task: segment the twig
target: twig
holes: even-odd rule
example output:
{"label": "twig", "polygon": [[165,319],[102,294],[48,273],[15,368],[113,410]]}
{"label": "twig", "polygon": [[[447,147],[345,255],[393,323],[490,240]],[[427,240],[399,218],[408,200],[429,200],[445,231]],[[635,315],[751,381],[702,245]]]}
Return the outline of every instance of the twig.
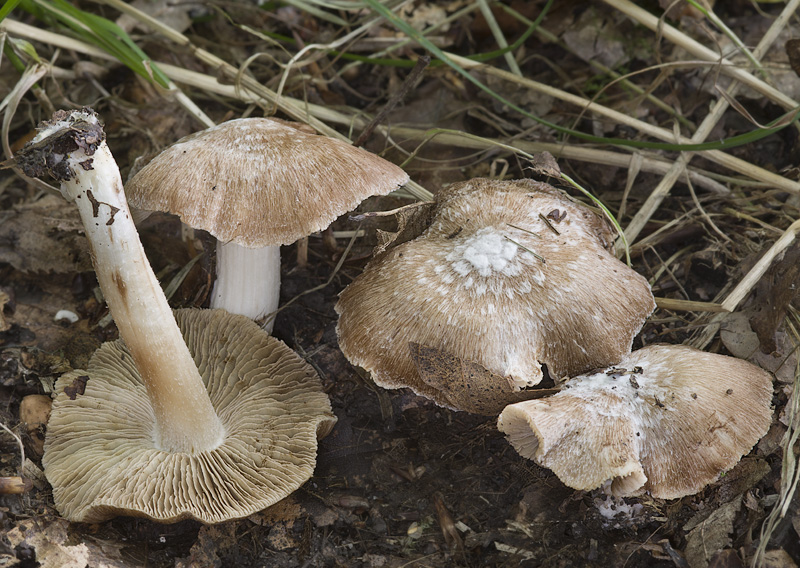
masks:
{"label": "twig", "polygon": [[414,67],[407,77],[400,89],[390,97],[388,101],[376,116],[369,123],[358,137],[353,143],[354,146],[359,147],[363,145],[369,138],[377,126],[383,122],[387,116],[405,96],[409,90],[415,86],[420,78],[424,70],[430,63],[430,56],[425,55],[418,58]]}

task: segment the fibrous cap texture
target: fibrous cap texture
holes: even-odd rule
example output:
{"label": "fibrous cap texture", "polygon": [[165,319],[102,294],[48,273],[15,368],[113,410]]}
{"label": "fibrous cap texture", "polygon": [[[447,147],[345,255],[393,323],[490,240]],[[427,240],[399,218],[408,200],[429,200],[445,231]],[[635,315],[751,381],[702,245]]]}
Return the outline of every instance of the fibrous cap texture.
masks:
{"label": "fibrous cap texture", "polygon": [[509,405],[499,416],[498,426],[519,453],[550,469],[568,486],[582,490],[593,489],[612,479],[611,492],[619,496],[636,494],[646,491],[656,498],[676,498],[696,493],[738,462],[768,430],[771,420],[772,381],[767,372],[743,360],[704,352],[685,346],[654,345],[635,351],[613,367],[572,378],[556,396]]}
{"label": "fibrous cap texture", "polygon": [[373,154],[340,141],[302,131],[285,121],[263,118],[247,118],[233,120],[183,138],[163,151],[132,178],[125,188],[130,204],[139,209],[169,212],[178,215],[185,224],[207,231],[222,241],[253,247],[288,244],[326,227],[339,216],[353,209],[368,196],[386,194],[405,184],[409,178],[399,167]]}
{"label": "fibrous cap texture", "polygon": [[409,387],[445,406],[458,407],[434,386],[421,380],[409,354],[409,342],[434,348],[479,365],[501,378],[508,393],[540,383],[544,364],[556,378],[615,363],[630,351],[632,340],[656,305],[646,280],[607,251],[611,235],[604,222],[586,207],[574,202],[549,185],[528,180],[502,182],[483,179],[454,184],[438,194],[434,220],[420,237],[395,247],[373,260],[359,277],[343,291],[337,304],[339,343],[347,359],[369,371],[376,383],[387,388]]}
{"label": "fibrous cap texture", "polygon": [[70,521],[99,522],[117,515],[142,516],[165,523],[189,518],[211,523],[244,517],[271,505],[294,491],[311,476],[316,462],[317,440],[329,432],[336,420],[316,372],[284,344],[264,332],[249,319],[219,310],[178,310],[175,316],[209,392],[210,399],[228,434],[219,448],[194,454],[165,452],[154,448],[154,414],[141,379],[124,345],[119,341],[104,344],[94,355],[87,369],[64,374],[56,383],[56,397],[48,427],[43,462],[58,511]]}

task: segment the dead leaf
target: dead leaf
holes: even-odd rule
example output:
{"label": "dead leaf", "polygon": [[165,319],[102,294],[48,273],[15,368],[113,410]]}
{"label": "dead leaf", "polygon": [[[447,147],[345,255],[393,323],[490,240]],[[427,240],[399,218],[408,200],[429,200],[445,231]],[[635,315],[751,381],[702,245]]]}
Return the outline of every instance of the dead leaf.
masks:
{"label": "dead leaf", "polygon": [[534,155],[533,160],[531,160],[529,167],[535,174],[557,178],[561,178],[561,171],[557,161],[553,155],[546,151]]}
{"label": "dead leaf", "polygon": [[176,559],[175,568],[219,568],[223,565],[218,555],[219,550],[224,550],[236,545],[235,523],[224,523],[219,525],[205,526],[201,528],[188,556],[183,558]]}
{"label": "dead leaf", "polygon": [[751,327],[757,334],[760,342],[761,350],[765,353],[774,353],[777,349],[775,335],[779,327],[785,318],[788,307],[800,289],[800,244],[795,243],[786,249],[779,260],[775,261],[766,273],[759,281],[756,287],[754,299],[753,314],[750,320]]}
{"label": "dead leaf", "polygon": [[301,506],[294,497],[290,495],[266,509],[250,515],[247,519],[255,524],[262,526],[268,526],[280,522],[288,523],[290,526],[299,518],[303,511]]}
{"label": "dead leaf", "polygon": [[[136,0],[132,3],[132,6],[144,12],[163,24],[179,32],[183,32],[193,23],[190,14],[193,6],[181,3],[176,3],[170,0]],[[118,18],[116,23],[122,28],[129,33],[135,29],[139,29],[149,31],[148,26],[142,26],[140,21],[136,18],[124,14]]]}
{"label": "dead leaf", "polygon": [[770,466],[765,460],[745,458],[723,476],[717,484],[719,486],[718,495],[719,502],[728,502],[752,488],[756,486],[771,470]]}
{"label": "dead leaf", "polygon": [[620,20],[624,17],[620,14],[609,14],[600,8],[591,6],[581,12],[578,19],[562,36],[563,41],[573,53],[585,61],[597,61],[608,67],[614,68],[629,61],[620,31]]}
{"label": "dead leaf", "polygon": [[76,397],[85,393],[86,385],[90,377],[86,375],[82,375],[77,377],[76,377],[70,385],[64,388],[64,393],[68,396],[70,400],[76,400]]}
{"label": "dead leaf", "polygon": [[0,332],[7,331],[11,326],[6,320],[3,315],[3,311],[6,305],[10,303],[10,298],[8,294],[0,288]]}
{"label": "dead leaf", "polygon": [[784,549],[776,549],[765,552],[760,565],[760,568],[797,568],[797,565],[789,554]]}
{"label": "dead leaf", "polygon": [[497,416],[503,408],[509,404],[556,394],[559,389],[534,389],[515,391],[509,379],[493,373],[477,363],[464,360],[442,350],[409,341],[411,357],[423,382],[429,386],[439,390],[453,407],[465,411],[488,416]]}
{"label": "dead leaf", "polygon": [[267,536],[266,541],[267,546],[275,550],[283,551],[284,550],[296,549],[299,544],[298,540],[290,533],[285,523],[277,523],[272,528]]}
{"label": "dead leaf", "polygon": [[796,347],[784,331],[780,330],[775,333],[776,348],[774,353],[767,354],[762,351],[758,336],[751,326],[750,320],[752,312],[748,310],[726,314],[721,322],[720,337],[726,348],[736,357],[747,360],[774,374],[780,383],[793,383],[798,355],[796,351]]}
{"label": "dead leaf", "polygon": [[739,556],[737,551],[732,549],[726,549],[715,554],[711,559],[709,566],[709,568],[745,568],[744,564]]}
{"label": "dead leaf", "polygon": [[19,270],[29,272],[52,272],[59,273],[92,271],[92,264],[87,240],[79,233],[83,228],[77,209],[62,198],[54,195],[48,195],[33,203],[18,206],[6,214],[0,226],[0,262],[7,262]]}
{"label": "dead leaf", "polygon": [[710,560],[715,553],[732,545],[729,535],[733,530],[733,524],[742,504],[742,495],[722,505],[709,515],[704,511],[696,515],[682,528],[689,532],[686,538],[687,542],[684,554],[691,568],[707,568]]}
{"label": "dead leaf", "polygon": [[394,247],[414,239],[421,235],[429,226],[433,217],[435,206],[434,202],[422,202],[403,207],[396,210],[397,229],[394,233],[377,229],[378,244],[372,253],[376,257]]}
{"label": "dead leaf", "polygon": [[456,527],[452,516],[447,508],[441,493],[435,492],[432,497],[437,515],[438,521],[445,541],[452,554],[459,558],[463,557],[464,552],[462,539]]}
{"label": "dead leaf", "polygon": [[67,529],[69,525],[67,521],[59,518],[49,519],[38,517],[34,519],[26,519],[21,521],[5,535],[13,548],[28,547],[34,549],[40,568],[84,568],[88,566],[95,568],[127,568],[131,565],[121,557],[120,547],[107,545],[102,547],[88,540],[75,545],[68,545]]}

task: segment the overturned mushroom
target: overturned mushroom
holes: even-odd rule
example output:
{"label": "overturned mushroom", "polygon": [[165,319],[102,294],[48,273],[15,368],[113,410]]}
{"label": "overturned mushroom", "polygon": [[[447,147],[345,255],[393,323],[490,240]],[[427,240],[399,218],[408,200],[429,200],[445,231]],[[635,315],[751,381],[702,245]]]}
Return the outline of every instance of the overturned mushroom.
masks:
{"label": "overturned mushroom", "polygon": [[86,371],[77,371],[59,379],[45,443],[43,462],[59,512],[72,521],[99,521],[117,514],[141,515],[166,523],[188,517],[211,523],[246,516],[288,495],[312,474],[318,436],[328,432],[335,420],[316,373],[297,356],[246,318],[217,310],[179,315],[191,352],[146,258],[128,210],[118,169],[105,142],[105,134],[94,112],[87,110],[55,113],[53,122],[44,124],[36,138],[21,151],[16,161],[28,176],[49,175],[60,181],[63,196],[77,205],[89,240],[98,281],[120,332],[121,342],[104,345],[96,354]]}
{"label": "overturned mushroom", "polygon": [[654,345],[635,351],[614,366],[569,379],[560,393],[548,398],[509,405],[499,416],[498,426],[519,453],[550,469],[568,486],[582,490],[595,489],[610,479],[612,493],[617,496],[634,495],[646,491],[656,498],[676,498],[696,493],[738,462],[768,430],[771,420],[772,381],[768,373],[744,360],[704,352],[685,346]]}
{"label": "overturned mushroom", "polygon": [[302,131],[297,124],[269,118],[248,118],[233,120],[183,138],[163,151],[129,181],[126,190],[131,205],[140,209],[169,212],[178,215],[185,224],[207,231],[217,238],[217,277],[210,305],[258,320],[275,311],[278,307],[280,276],[280,246],[325,228],[339,216],[352,209],[369,196],[386,194],[405,184],[409,178],[399,167],[371,153],[336,140]]}
{"label": "overturned mushroom", "polygon": [[[465,408],[435,385],[430,377],[421,377],[409,351],[409,343],[420,344],[481,366],[501,382],[500,389],[509,394],[506,403],[514,402],[515,391],[540,383],[544,365],[555,378],[614,363],[630,351],[632,340],[656,305],[646,280],[610,254],[611,235],[605,223],[587,208],[572,201],[547,184],[526,180],[505,182],[477,179],[450,186],[438,194],[435,215],[430,227],[418,238],[394,247],[372,261],[358,278],[343,291],[335,309],[341,315],[337,328],[341,350],[352,363],[368,370],[376,383],[387,388],[409,387],[445,406]],[[488,390],[497,392],[496,388],[476,389],[475,397]]]}
{"label": "overturned mushroom", "polygon": [[[68,519],[94,523],[121,514],[143,516],[166,523],[189,517],[212,523],[245,516],[274,504],[301,486],[313,474],[318,439],[327,435],[335,422],[315,371],[281,342],[268,335],[249,319],[220,310],[179,310],[174,313],[205,384],[213,408],[226,433],[218,446],[201,451],[166,451],[153,442],[157,432],[157,421],[144,383],[123,341],[106,343],[95,353],[86,370],[77,370],[62,376],[55,385],[57,395],[48,427],[43,463],[59,512]],[[83,379],[81,392],[70,391],[70,387]]]}

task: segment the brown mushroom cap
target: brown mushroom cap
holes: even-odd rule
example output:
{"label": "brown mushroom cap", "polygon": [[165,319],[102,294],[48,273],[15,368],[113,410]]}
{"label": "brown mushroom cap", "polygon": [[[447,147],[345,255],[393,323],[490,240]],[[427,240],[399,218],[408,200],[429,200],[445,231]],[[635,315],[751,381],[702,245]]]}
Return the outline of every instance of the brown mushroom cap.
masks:
{"label": "brown mushroom cap", "polygon": [[408,176],[402,169],[375,155],[337,140],[304,132],[284,121],[264,118],[246,118],[229,121],[186,137],[166,149],[143,168],[127,183],[125,190],[130,204],[140,209],[169,212],[180,216],[182,221],[192,227],[206,230],[221,241],[252,247],[287,244],[326,227],[339,216],[353,209],[368,196],[388,193],[408,182]]}
{"label": "brown mushroom cap", "polygon": [[502,387],[509,393],[541,382],[543,364],[555,378],[614,363],[630,351],[632,340],[656,305],[646,280],[608,253],[612,237],[605,223],[585,206],[575,203],[547,184],[526,180],[504,182],[478,178],[449,187],[438,194],[434,220],[422,236],[394,247],[372,261],[360,276],[343,291],[337,304],[339,343],[347,359],[371,372],[374,382],[387,388],[409,387],[443,405],[451,406],[446,396],[420,378],[409,353],[409,342],[425,345],[479,365],[504,379]]}
{"label": "brown mushroom cap", "polygon": [[562,391],[553,397],[510,405],[499,415],[498,426],[519,453],[550,469],[568,486],[582,490],[593,489],[612,479],[611,492],[619,496],[648,492],[654,497],[669,499],[696,493],[738,462],[768,430],[771,422],[772,381],[768,373],[744,360],[704,352],[685,346],[653,345],[633,352],[616,366],[576,377],[566,382]]}
{"label": "brown mushroom cap", "polygon": [[161,522],[173,522],[187,518],[213,523],[246,516],[271,505],[294,491],[312,475],[316,459],[317,441],[331,430],[336,420],[315,371],[283,343],[265,333],[251,320],[219,310],[178,310],[175,316],[209,392],[210,399],[228,434],[222,446],[195,454],[165,452],[153,448],[155,418],[142,381],[124,344],[119,341],[104,344],[94,355],[86,371],[75,371],[62,376],[55,385],[57,395],[50,418],[43,462],[58,510],[70,521],[99,522],[120,514],[146,517]]}

